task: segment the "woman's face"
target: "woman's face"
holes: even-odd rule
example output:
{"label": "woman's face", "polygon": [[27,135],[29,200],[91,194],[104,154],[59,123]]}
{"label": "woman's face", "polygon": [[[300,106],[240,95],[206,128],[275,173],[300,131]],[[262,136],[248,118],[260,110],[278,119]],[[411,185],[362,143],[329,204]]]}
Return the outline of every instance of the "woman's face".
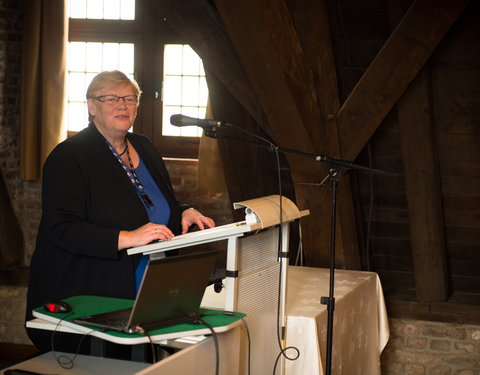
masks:
{"label": "woman's face", "polygon": [[[96,93],[96,98],[87,100],[89,113],[94,116],[94,123],[102,134],[124,136],[134,123],[137,113],[137,104],[136,100],[130,100],[135,96],[135,92],[131,86],[127,84],[111,88],[107,87],[103,88]],[[110,97],[113,95],[121,98],[117,102]],[[130,96],[130,98],[122,98],[126,96]]]}

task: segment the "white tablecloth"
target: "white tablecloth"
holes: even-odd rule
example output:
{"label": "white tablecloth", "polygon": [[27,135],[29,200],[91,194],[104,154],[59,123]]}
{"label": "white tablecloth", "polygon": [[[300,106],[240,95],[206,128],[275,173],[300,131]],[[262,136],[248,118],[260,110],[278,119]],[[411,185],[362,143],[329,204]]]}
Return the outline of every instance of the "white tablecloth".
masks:
{"label": "white tablecloth", "polygon": [[[332,374],[339,375],[380,375],[380,355],[389,338],[389,327],[381,285],[377,274],[370,272],[335,270],[335,306],[333,331]],[[300,351],[300,357],[295,361],[286,361],[286,375],[321,375],[325,374],[326,333],[327,335],[327,306],[320,304],[320,298],[329,294],[329,269],[290,266],[288,271],[287,304],[286,308],[287,318],[287,346],[296,346]],[[294,352],[290,349],[286,355],[293,356]]]}

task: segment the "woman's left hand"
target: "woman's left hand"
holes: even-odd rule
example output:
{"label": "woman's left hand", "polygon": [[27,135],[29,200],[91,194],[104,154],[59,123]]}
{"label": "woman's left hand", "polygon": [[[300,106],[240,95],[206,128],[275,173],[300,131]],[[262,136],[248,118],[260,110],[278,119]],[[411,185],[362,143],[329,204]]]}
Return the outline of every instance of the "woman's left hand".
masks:
{"label": "woman's left hand", "polygon": [[181,224],[182,226],[182,235],[188,232],[189,227],[195,224],[202,230],[208,228],[215,227],[215,222],[210,218],[203,215],[195,209],[189,208],[191,209],[184,210],[182,214]]}

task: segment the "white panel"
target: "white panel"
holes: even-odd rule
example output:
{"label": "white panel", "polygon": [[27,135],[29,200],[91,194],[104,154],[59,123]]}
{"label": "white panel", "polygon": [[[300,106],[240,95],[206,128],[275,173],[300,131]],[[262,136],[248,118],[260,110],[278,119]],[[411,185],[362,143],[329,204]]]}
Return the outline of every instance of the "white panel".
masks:
{"label": "white panel", "polygon": [[[277,326],[278,284],[278,280],[280,269],[279,262],[260,270],[239,277],[238,283],[237,306],[236,310],[247,314],[246,320],[248,324],[251,337],[251,373],[255,375],[272,374],[276,358],[280,350],[278,345],[276,324]],[[282,374],[279,363],[276,374]]]}
{"label": "white panel", "polygon": [[243,275],[262,268],[277,262],[278,256],[278,228],[269,228],[269,229],[254,235],[243,237],[239,239],[239,275]]}

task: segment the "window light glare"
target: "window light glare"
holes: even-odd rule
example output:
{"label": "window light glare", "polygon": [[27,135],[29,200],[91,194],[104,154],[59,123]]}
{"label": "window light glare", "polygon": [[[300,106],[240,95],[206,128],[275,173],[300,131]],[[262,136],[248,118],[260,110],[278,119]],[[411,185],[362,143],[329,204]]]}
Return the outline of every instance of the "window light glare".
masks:
{"label": "window light glare", "polygon": [[[206,79],[201,79],[199,83],[199,99],[198,99],[200,103],[207,103],[208,101],[209,94]],[[205,118],[206,113],[202,113],[202,118]],[[206,112],[206,104],[202,109]],[[203,69],[203,64],[202,67]]]}
{"label": "window light glare", "polygon": [[87,42],[86,45],[86,63],[83,69],[86,71],[95,72],[101,72],[102,68],[103,43],[95,42]]}
{"label": "window light glare", "polygon": [[69,70],[74,71],[79,71],[83,70],[86,62],[85,59],[86,53],[85,48],[86,50],[86,43],[82,42],[72,42],[68,44]]}
{"label": "window light glare", "polygon": [[183,64],[183,75],[195,75],[197,76],[203,73],[200,71],[201,62],[198,56],[190,46],[184,46],[183,51],[183,58],[182,56]]}
{"label": "window light glare", "polygon": [[164,91],[166,94],[163,99],[163,104],[167,106],[175,105],[176,104],[181,103],[182,81],[180,76],[168,76],[164,78]]}
{"label": "window light glare", "polygon": [[84,102],[70,102],[68,109],[68,120],[70,125],[69,128],[70,131],[79,131],[85,128],[85,124],[87,124],[88,120],[88,113]]}
{"label": "window light glare", "polygon": [[119,45],[115,43],[105,43],[103,49],[103,53],[102,70],[112,70],[118,68],[119,64]]}
{"label": "window light glare", "polygon": [[135,20],[135,0],[69,0],[68,5],[68,13],[70,18],[87,19],[106,19],[129,20]]}
{"label": "window light glare", "polygon": [[120,9],[121,7],[120,14],[120,19],[127,20],[131,20],[135,19],[135,0],[121,0],[120,3]]}
{"label": "window light glare", "polygon": [[120,19],[120,4],[118,0],[104,0],[103,9],[103,18],[106,19]]}
{"label": "window light glare", "polygon": [[208,98],[208,91],[202,62],[200,58],[192,48],[188,45],[166,45],[164,51],[164,75],[163,98],[163,122],[162,135],[167,136],[200,136],[202,132],[201,128],[195,127],[175,127],[170,124],[170,115],[179,113],[196,118],[205,118],[206,107]]}
{"label": "window light glare", "polygon": [[103,1],[95,0],[87,0],[87,18],[90,19],[102,19],[103,17],[103,12],[104,8],[103,6],[104,2]]}
{"label": "window light glare", "polygon": [[71,0],[68,2],[69,8],[68,6],[68,11],[69,17],[74,18],[85,18],[87,17],[86,10],[87,9],[86,0]]}
{"label": "window light glare", "polygon": [[85,75],[82,73],[70,73],[69,79],[68,92],[68,96],[70,101],[85,101]]}
{"label": "window light glare", "polygon": [[133,72],[134,70],[134,59],[131,57],[134,56],[134,45],[131,43],[120,43],[119,46],[119,64],[118,69],[124,72]]}
{"label": "window light glare", "polygon": [[185,106],[199,106],[199,85],[200,79],[197,77],[192,77],[184,76],[182,82],[182,104]]}
{"label": "window light glare", "polygon": [[182,75],[182,56],[183,45],[175,45],[171,44],[165,46],[164,54],[169,57],[164,59],[164,70],[166,75]]}

